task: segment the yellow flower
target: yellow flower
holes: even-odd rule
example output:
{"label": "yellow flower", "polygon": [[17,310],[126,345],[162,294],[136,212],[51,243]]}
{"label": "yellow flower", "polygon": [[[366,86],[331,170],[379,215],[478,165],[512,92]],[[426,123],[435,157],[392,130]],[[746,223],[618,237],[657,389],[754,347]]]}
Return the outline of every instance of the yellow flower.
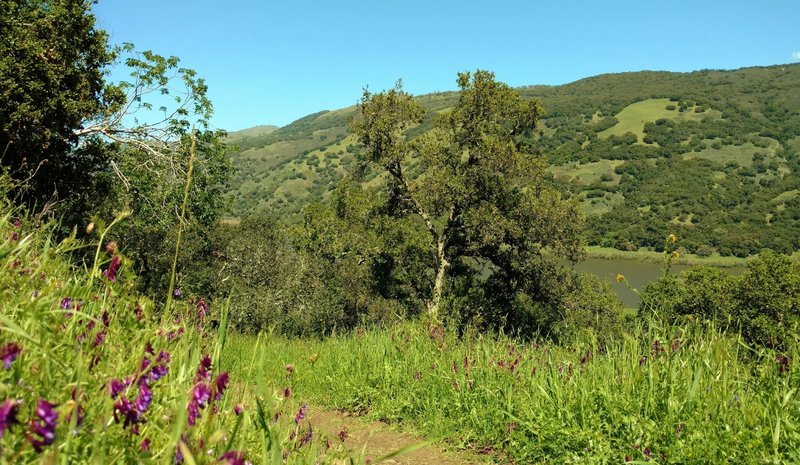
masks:
{"label": "yellow flower", "polygon": [[673,251],[672,254],[672,258],[675,259],[681,258],[680,257],[680,253],[677,251]]}
{"label": "yellow flower", "polygon": [[90,222],[87,226],[86,228],[86,232],[87,234],[91,234],[95,227],[95,226],[94,222]]}
{"label": "yellow flower", "polygon": [[625,280],[625,279],[624,275],[620,274],[617,274],[615,278],[617,282],[621,282]]}
{"label": "yellow flower", "polygon": [[668,240],[672,243],[675,243],[677,240],[677,238],[675,234],[671,234],[668,236]]}

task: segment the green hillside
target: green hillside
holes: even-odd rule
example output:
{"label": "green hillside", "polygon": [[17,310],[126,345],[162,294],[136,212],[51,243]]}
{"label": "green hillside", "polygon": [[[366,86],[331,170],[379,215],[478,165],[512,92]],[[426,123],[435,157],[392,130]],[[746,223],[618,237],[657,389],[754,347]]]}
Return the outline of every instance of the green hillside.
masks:
{"label": "green hillside", "polygon": [[[539,133],[531,143],[549,162],[552,181],[566,195],[577,199],[588,218],[587,239],[590,244],[627,250],[659,246],[668,233],[680,234],[684,246],[693,253],[746,256],[766,247],[781,251],[800,250],[800,180],[800,64],[723,71],[703,70],[690,73],[642,72],[601,75],[560,86],[532,86],[519,89],[525,97],[540,99],[547,112]],[[346,126],[356,107],[314,113],[279,129],[261,127],[230,134],[228,141],[240,147],[232,159],[236,169],[229,194],[231,216],[272,215],[291,220],[310,202],[324,198],[352,166],[358,149]],[[454,105],[456,93],[436,93],[417,97],[429,113],[424,123],[410,131],[414,136],[430,128],[435,114]],[[364,181],[376,186],[383,182],[368,172]],[[407,160],[411,174],[416,160]]]}

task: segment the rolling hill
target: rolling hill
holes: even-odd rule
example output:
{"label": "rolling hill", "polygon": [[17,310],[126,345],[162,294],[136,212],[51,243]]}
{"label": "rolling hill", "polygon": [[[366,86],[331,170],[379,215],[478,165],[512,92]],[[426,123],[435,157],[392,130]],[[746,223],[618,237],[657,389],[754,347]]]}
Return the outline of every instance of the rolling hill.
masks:
{"label": "rolling hill", "polygon": [[[646,71],[595,76],[560,86],[530,86],[517,89],[526,97],[539,99],[547,111],[538,134],[531,142],[538,153],[549,161],[553,184],[580,204],[589,221],[586,236],[588,243],[631,251],[643,247],[659,248],[667,234],[678,233],[686,250],[699,253],[746,256],[766,247],[787,252],[800,248],[800,64],[730,70],[704,70],[688,73]],[[352,107],[309,115],[281,128],[260,126],[228,135],[228,142],[239,147],[232,157],[236,171],[229,190],[230,216],[267,215],[296,220],[305,205],[325,198],[354,164],[358,146],[346,127],[356,108]],[[416,97],[429,112],[424,122],[408,132],[411,137],[430,129],[436,113],[453,106],[459,95],[449,92]],[[366,183],[380,187],[382,180],[374,174],[367,174]],[[408,172],[413,173],[416,160],[408,160]]]}

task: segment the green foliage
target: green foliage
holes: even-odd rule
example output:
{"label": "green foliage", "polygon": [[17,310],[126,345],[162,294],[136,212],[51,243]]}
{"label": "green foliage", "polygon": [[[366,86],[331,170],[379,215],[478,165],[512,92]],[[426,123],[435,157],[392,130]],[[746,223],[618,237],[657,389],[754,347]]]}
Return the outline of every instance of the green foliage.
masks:
{"label": "green foliage", "polygon": [[[447,299],[449,315],[464,324],[476,318],[490,327],[508,327],[531,334],[537,329],[546,333],[553,329],[553,319],[562,294],[548,285],[554,273],[561,273],[555,261],[562,258],[574,261],[581,253],[579,234],[580,216],[575,203],[565,202],[559,194],[544,184],[545,162],[533,153],[524,140],[534,131],[541,112],[538,102],[521,98],[516,91],[496,81],[492,72],[459,73],[460,96],[452,110],[438,115],[430,131],[409,142],[406,130],[423,121],[424,109],[399,87],[376,95],[365,91],[360,113],[352,125],[354,134],[364,147],[360,160],[365,164],[385,171],[389,179],[387,193],[390,210],[371,215],[379,221],[377,214],[414,221],[419,232],[414,236],[414,244],[423,234],[430,257],[423,275],[432,277],[430,290],[421,294],[430,314],[436,318],[442,296],[448,293],[457,293]],[[419,173],[413,178],[407,174],[412,160],[418,162]],[[403,264],[401,257],[392,256],[392,264]],[[452,287],[448,285],[449,278],[458,280]]]}
{"label": "green foliage", "polygon": [[114,55],[107,45],[107,33],[96,29],[89,2],[78,0],[62,0],[43,2],[8,0],[0,5],[0,119],[0,161],[18,183],[17,193],[29,205],[36,205],[40,209],[49,201],[65,199],[64,193],[73,194],[63,211],[91,208],[107,187],[109,152],[97,139],[89,140],[76,150],[78,139],[74,131],[81,128],[84,122],[108,106],[117,104],[119,96],[103,82],[103,68],[111,62]]}
{"label": "green foliage", "polygon": [[[670,232],[679,232],[689,253],[705,245],[726,256],[748,256],[768,247],[784,253],[799,249],[800,225],[797,220],[797,203],[772,200],[798,188],[797,147],[800,107],[787,91],[800,85],[800,65],[686,73],[648,72],[612,74],[593,77],[562,86],[534,86],[518,89],[525,98],[537,98],[547,110],[541,132],[527,139],[549,163],[554,179],[546,181],[566,198],[576,198],[589,218],[585,239],[594,246],[626,245],[655,248]],[[306,166],[311,156],[335,144],[321,145],[315,130],[331,134],[344,134],[351,108],[310,116],[270,134],[261,146],[252,146],[234,158],[238,173],[230,187],[236,200],[229,213],[240,216],[257,210],[299,223],[303,206],[327,196],[346,171],[338,166],[334,176],[315,179],[313,192],[304,185],[285,182],[287,170]],[[601,186],[614,200],[587,199],[585,194],[597,189],[595,177],[584,175],[594,163],[643,162],[637,169],[642,175]],[[427,111],[421,122],[405,132],[410,141],[436,128],[437,114],[446,115],[458,102],[457,92],[418,96],[414,100]],[[364,180],[371,185],[383,181],[368,170]],[[753,152],[764,152],[764,163],[752,163]],[[352,162],[349,139],[343,165]],[[280,193],[290,189],[295,195],[289,201]],[[407,176],[412,181],[418,173],[409,169]],[[749,169],[737,171],[732,162]],[[676,105],[676,110],[667,110],[665,105]],[[680,217],[692,219],[684,222],[674,221]],[[638,142],[629,136],[640,135]],[[646,123],[651,133],[644,133]]]}
{"label": "green foliage", "polygon": [[[0,342],[4,365],[0,370],[0,402],[3,406],[0,460],[4,463],[188,463],[207,464],[232,463],[223,454],[234,451],[255,462],[269,464],[339,463],[349,455],[342,446],[330,447],[316,430],[312,438],[308,421],[294,421],[300,405],[280,393],[285,376],[244,382],[240,373],[233,373],[226,358],[227,312],[223,306],[209,309],[204,301],[185,294],[177,299],[171,313],[158,319],[159,310],[150,299],[136,292],[130,260],[99,236],[98,243],[84,244],[72,237],[60,242],[51,236],[57,225],[41,223],[10,208],[3,198],[0,208]],[[96,248],[99,260],[86,270],[71,265],[71,250],[83,247]],[[103,234],[107,229],[98,222],[95,231]],[[197,406],[198,416],[189,413]]]}
{"label": "green foliage", "polygon": [[639,314],[648,319],[652,313],[673,322],[692,316],[716,322],[719,327],[728,327],[741,332],[743,337],[749,342],[772,347],[785,348],[790,347],[800,323],[800,265],[786,257],[766,250],[759,257],[748,262],[746,271],[738,277],[712,267],[698,266],[684,272],[679,277],[668,276],[647,286],[643,291]]}
{"label": "green foliage", "polygon": [[532,343],[469,329],[460,337],[451,329],[417,323],[401,325],[387,330],[363,330],[318,341],[288,340],[278,336],[259,339],[259,351],[252,353],[253,337],[235,337],[229,345],[241,348],[228,359],[233,372],[244,371],[254,360],[260,368],[250,374],[250,379],[274,379],[288,362],[296,366],[291,388],[319,404],[404,426],[458,448],[495,451],[506,455],[515,463],[721,463],[794,463],[800,456],[800,431],[796,420],[800,407],[796,391],[800,374],[796,365],[798,345],[792,344],[788,353],[777,353],[769,349],[749,350],[742,341],[720,334],[714,327],[696,324],[682,327],[638,326],[629,334],[602,344],[589,333],[581,333],[570,346]]}

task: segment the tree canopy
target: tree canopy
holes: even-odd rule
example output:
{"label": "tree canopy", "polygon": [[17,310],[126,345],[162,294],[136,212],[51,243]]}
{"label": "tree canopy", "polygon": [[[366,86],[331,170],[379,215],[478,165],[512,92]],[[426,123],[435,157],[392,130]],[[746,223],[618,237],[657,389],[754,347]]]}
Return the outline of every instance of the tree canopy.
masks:
{"label": "tree canopy", "polygon": [[[515,90],[496,80],[493,72],[479,71],[458,74],[459,96],[456,107],[437,116],[432,130],[416,138],[408,138],[409,129],[421,123],[425,115],[421,106],[398,85],[393,89],[375,94],[365,90],[358,115],[352,123],[353,132],[364,148],[359,157],[361,164],[378,168],[388,175],[388,215],[416,218],[416,224],[427,232],[427,251],[429,258],[428,287],[425,298],[428,312],[436,318],[446,289],[456,292],[456,282],[470,276],[478,287],[494,287],[493,300],[504,299],[505,317],[510,317],[522,294],[539,303],[546,294],[543,269],[560,269],[553,265],[557,260],[577,260],[582,252],[580,237],[581,216],[575,203],[565,200],[545,183],[545,163],[524,140],[534,130],[543,110],[537,101],[522,98]],[[406,168],[413,159],[420,167],[414,177],[408,176]]]}

